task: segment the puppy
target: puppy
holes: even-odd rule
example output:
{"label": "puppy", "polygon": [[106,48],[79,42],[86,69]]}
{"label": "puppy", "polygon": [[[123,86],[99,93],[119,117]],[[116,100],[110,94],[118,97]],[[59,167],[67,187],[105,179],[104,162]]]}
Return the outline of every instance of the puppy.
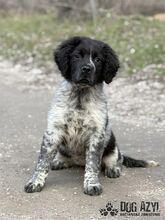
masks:
{"label": "puppy", "polygon": [[114,178],[119,177],[121,173],[122,165],[129,167],[142,167],[157,166],[158,162],[150,161],[138,160],[122,155],[116,142],[115,137],[112,131],[108,115],[107,103],[103,88],[103,82],[109,84],[115,76],[119,67],[119,60],[113,49],[105,43],[85,37],[73,37],[63,42],[57,49],[54,54],[55,61],[64,79],[58,90],[56,91],[54,100],[48,115],[48,123],[47,128],[44,134],[38,161],[34,174],[24,188],[27,193],[40,192],[43,188],[50,168],[54,170],[66,168],[76,165],[85,166],[84,183],[84,193],[90,195],[99,195],[102,191],[102,187],[99,181],[99,175],[101,167],[105,170],[105,175],[110,178]]}

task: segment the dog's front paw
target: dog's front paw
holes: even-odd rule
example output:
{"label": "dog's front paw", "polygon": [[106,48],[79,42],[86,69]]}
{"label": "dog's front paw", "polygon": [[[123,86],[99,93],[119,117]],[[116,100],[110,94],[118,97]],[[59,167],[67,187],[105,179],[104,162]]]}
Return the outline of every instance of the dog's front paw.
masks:
{"label": "dog's front paw", "polygon": [[39,182],[29,181],[25,186],[24,188],[25,192],[30,193],[39,192],[43,189],[44,185],[44,184]]}
{"label": "dog's front paw", "polygon": [[115,178],[120,177],[121,173],[121,168],[116,166],[113,168],[106,168],[105,171],[105,176],[109,177],[110,178]]}
{"label": "dog's front paw", "polygon": [[88,182],[88,184],[84,186],[84,193],[88,195],[95,196],[96,195],[100,195],[102,192],[102,187],[100,183],[93,184],[89,184]]}

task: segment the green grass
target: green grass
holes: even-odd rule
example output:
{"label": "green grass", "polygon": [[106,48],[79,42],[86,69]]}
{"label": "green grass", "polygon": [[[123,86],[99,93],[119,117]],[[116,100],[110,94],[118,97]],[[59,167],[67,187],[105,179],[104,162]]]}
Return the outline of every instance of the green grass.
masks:
{"label": "green grass", "polygon": [[15,15],[11,14],[7,15],[0,15],[0,56],[19,62],[26,60],[33,55],[35,65],[47,67],[53,60],[53,55],[52,57],[53,50],[59,42],[73,35],[84,35],[102,40],[110,44],[118,54],[120,59],[123,72],[130,74],[139,70],[150,64],[165,64],[165,23],[146,17],[124,17],[112,16],[108,13],[97,18],[97,25],[94,26],[93,22],[88,20],[84,21],[71,21],[69,20],[59,21],[54,14],[21,15]]}

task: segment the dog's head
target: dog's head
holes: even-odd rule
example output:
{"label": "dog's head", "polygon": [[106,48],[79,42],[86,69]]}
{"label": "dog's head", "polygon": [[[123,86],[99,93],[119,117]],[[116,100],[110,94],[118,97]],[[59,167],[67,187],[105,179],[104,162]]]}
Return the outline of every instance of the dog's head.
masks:
{"label": "dog's head", "polygon": [[56,64],[57,64],[60,71],[64,78],[68,80],[77,84],[83,84],[92,86],[96,84],[105,81],[108,85],[112,80],[116,74],[119,67],[119,62],[118,58],[116,54],[110,46],[100,41],[95,40],[85,37],[73,37],[63,42],[55,51],[54,55]]}

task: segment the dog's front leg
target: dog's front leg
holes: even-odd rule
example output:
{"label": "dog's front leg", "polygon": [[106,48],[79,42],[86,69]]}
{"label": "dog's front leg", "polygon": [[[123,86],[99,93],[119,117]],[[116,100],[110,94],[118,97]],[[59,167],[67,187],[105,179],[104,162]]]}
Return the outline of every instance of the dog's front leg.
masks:
{"label": "dog's front leg", "polygon": [[87,147],[86,154],[86,164],[85,168],[84,185],[84,193],[90,195],[97,195],[101,194],[102,190],[102,187],[99,181],[99,176],[101,164],[101,159],[103,154],[104,146],[104,138],[102,137],[103,136],[99,137],[96,135],[91,139],[90,144],[88,149]]}
{"label": "dog's front leg", "polygon": [[25,192],[30,193],[37,192],[41,191],[44,186],[47,175],[48,177],[48,172],[50,167],[50,163],[52,158],[53,157],[58,145],[59,141],[59,135],[57,135],[57,133],[53,131],[46,131],[44,134],[42,143],[40,153],[38,160],[38,162],[36,168],[32,177],[25,186],[25,188],[24,186]]}

